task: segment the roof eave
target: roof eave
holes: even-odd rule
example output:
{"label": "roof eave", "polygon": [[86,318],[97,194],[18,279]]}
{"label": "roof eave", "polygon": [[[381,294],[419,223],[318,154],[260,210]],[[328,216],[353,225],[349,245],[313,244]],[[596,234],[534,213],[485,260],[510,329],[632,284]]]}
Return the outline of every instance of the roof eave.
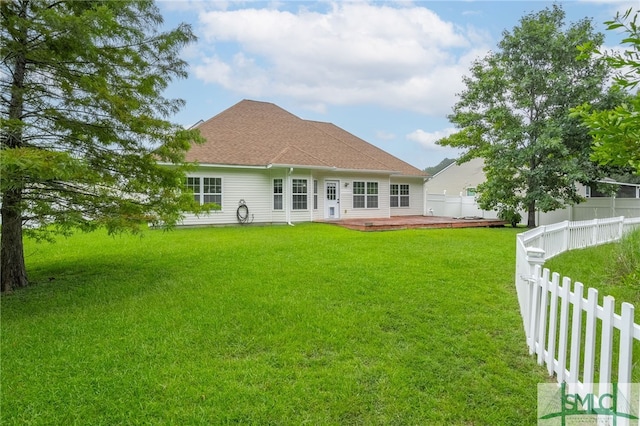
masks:
{"label": "roof eave", "polygon": [[[396,170],[364,169],[360,169],[340,168],[336,166],[305,165],[297,164],[273,163],[262,165],[240,165],[213,163],[200,163],[196,162],[195,164],[199,167],[233,168],[244,169],[269,169],[273,168],[294,169],[321,170],[336,172],[367,174],[382,174],[392,176],[412,177],[419,178],[423,178],[426,176],[420,175],[415,175],[405,174],[400,171]],[[166,166],[171,166],[176,164],[165,162],[158,162],[158,164]]]}
{"label": "roof eave", "polygon": [[342,168],[335,166],[302,165],[298,164],[277,164],[273,163],[268,166],[270,168],[286,168],[318,170],[323,170],[339,172],[360,173],[366,173],[385,174],[390,175],[403,174],[399,171],[386,170],[364,169],[358,169]]}
{"label": "roof eave", "polygon": [[640,185],[640,184],[636,183],[628,183],[620,182],[612,180],[611,180],[604,179],[596,181],[599,183],[616,185],[623,186],[628,186],[639,187]]}
{"label": "roof eave", "polygon": [[[270,168],[270,165],[252,165],[230,164],[208,163],[197,162],[191,162],[199,167],[210,167],[229,168],[252,169],[265,169]],[[166,166],[171,166],[175,165],[174,163],[162,162],[158,162],[158,164]]]}

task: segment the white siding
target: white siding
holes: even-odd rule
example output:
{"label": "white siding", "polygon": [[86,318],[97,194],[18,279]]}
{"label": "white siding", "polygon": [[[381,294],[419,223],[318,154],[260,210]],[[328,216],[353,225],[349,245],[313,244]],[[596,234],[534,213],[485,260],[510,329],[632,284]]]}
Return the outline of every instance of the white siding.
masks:
{"label": "white siding", "polygon": [[[335,180],[339,181],[340,219],[367,218],[375,218],[408,215],[422,215],[424,207],[423,177],[409,178],[390,178],[385,175],[347,173],[335,174],[329,174],[325,172],[315,172],[313,178],[318,180],[318,209],[313,211],[313,220],[325,220],[326,180]],[[353,181],[370,182],[378,182],[378,208],[353,208]],[[410,184],[410,207],[390,208],[390,183],[397,184]]]}
{"label": "white siding", "polygon": [[[309,171],[295,169],[289,176],[289,181],[285,180],[285,210],[290,210],[290,222],[308,222],[312,220],[313,198],[313,176]],[[293,200],[292,187],[292,183],[293,179],[306,179],[307,183],[307,208],[303,210],[293,210],[292,207]]]}
{"label": "white siding", "polygon": [[429,180],[425,184],[428,194],[445,194],[451,196],[458,196],[462,193],[465,197],[467,188],[475,188],[486,180],[483,170],[484,162],[482,158],[476,158],[460,165],[454,163],[444,169]]}
{"label": "white siding", "polygon": [[[306,222],[325,219],[326,180],[335,180],[339,181],[340,219],[389,217],[393,215],[421,215],[423,211],[423,193],[422,177],[410,178],[396,178],[390,179],[388,175],[378,175],[371,173],[334,173],[318,170],[279,168],[249,168],[207,167],[203,166],[188,175],[195,177],[220,177],[222,181],[222,209],[199,217],[189,213],[182,221],[182,225],[217,225],[238,223],[236,215],[240,200],[244,201],[249,210],[250,219],[254,223],[267,223]],[[378,208],[353,208],[353,181],[378,182]],[[406,207],[390,209],[390,183],[410,185],[410,206]],[[306,179],[308,184],[307,201],[307,210],[292,210],[292,179]],[[283,178],[283,210],[273,210],[273,178]],[[313,181],[318,180],[318,208],[314,209]]]}
{"label": "white siding", "polygon": [[[422,179],[396,178],[392,178],[389,184],[409,184],[409,194],[410,198],[409,207],[390,207],[390,212],[391,216],[423,215],[424,209],[424,187]],[[390,203],[390,199],[386,202]]]}
{"label": "white siding", "polygon": [[182,223],[184,225],[234,224],[238,223],[236,215],[240,200],[244,200],[249,210],[249,214],[254,223],[284,222],[285,211],[273,211],[273,187],[272,178],[277,177],[284,177],[283,171],[273,171],[265,169],[240,169],[224,168],[212,169],[203,167],[189,174],[189,176],[212,177],[222,177],[222,209],[199,217],[192,214],[187,214]]}
{"label": "white siding", "polygon": [[314,173],[314,179],[317,179],[318,183],[318,208],[313,211],[313,220],[321,220],[325,219],[326,184],[326,180],[334,180],[338,181],[338,192],[337,196],[340,201],[340,205],[342,206],[342,197],[344,193],[344,185],[343,176],[328,174],[322,171]]}
{"label": "white siding", "polygon": [[[341,194],[340,198],[341,214],[341,219],[390,217],[389,196],[389,177],[370,174],[350,174],[341,177]],[[378,208],[353,208],[353,181],[364,182],[378,182]]]}

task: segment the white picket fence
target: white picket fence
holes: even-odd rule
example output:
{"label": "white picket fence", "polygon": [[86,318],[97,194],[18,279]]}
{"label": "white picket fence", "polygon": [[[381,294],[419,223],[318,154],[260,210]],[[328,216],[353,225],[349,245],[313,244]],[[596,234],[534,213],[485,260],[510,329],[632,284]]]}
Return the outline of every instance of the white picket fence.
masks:
{"label": "white picket fence", "polygon": [[[611,383],[618,383],[620,395],[629,395],[633,362],[632,350],[634,340],[640,340],[640,327],[634,321],[634,306],[628,303],[622,303],[620,316],[615,313],[615,299],[610,296],[604,297],[603,306],[598,305],[598,290],[589,287],[585,300],[583,283],[578,282],[572,283],[570,278],[560,279],[560,274],[542,268],[545,260],[565,251],[597,245],[618,240],[627,232],[640,226],[640,218],[627,219],[619,217],[577,222],[565,222],[537,228],[518,235],[516,254],[516,286],[529,352],[537,356],[538,363],[546,366],[550,376],[556,375],[558,383],[566,382],[574,391],[602,395],[611,391],[609,387]],[[599,389],[590,389],[595,382],[599,383]],[[612,367],[617,364],[617,371]]]}

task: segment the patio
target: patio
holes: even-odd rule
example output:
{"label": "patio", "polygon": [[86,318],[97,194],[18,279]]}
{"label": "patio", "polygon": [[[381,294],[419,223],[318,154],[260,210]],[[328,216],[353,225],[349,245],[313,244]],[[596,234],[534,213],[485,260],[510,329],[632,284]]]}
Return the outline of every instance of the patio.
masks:
{"label": "patio", "polygon": [[319,222],[332,224],[355,230],[364,231],[381,231],[407,229],[440,228],[492,227],[503,227],[507,222],[497,219],[487,219],[479,217],[470,217],[458,218],[435,216],[395,216],[388,218],[372,218],[323,221]]}

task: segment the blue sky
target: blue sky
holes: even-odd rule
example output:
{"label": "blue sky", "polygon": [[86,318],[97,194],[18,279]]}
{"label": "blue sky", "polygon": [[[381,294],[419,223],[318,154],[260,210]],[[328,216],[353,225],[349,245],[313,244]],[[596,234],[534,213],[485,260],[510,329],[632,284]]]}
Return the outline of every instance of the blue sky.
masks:
{"label": "blue sky", "polygon": [[[166,93],[169,97],[185,99],[186,105],[173,121],[188,126],[219,113],[243,99],[272,102],[304,119],[331,122],[421,169],[438,164],[444,157],[455,158],[459,153],[453,149],[437,146],[433,142],[455,130],[446,118],[464,87],[462,80],[473,60],[483,58],[502,39],[502,32],[517,26],[522,16],[551,6],[553,2],[539,1],[232,1],[163,0],[158,2],[168,27],[174,27],[181,22],[190,23],[199,40],[182,51],[183,58],[189,62],[189,79],[172,82]],[[605,34],[607,47],[618,47],[621,36],[605,30],[604,21],[612,19],[617,11],[640,8],[640,0],[624,1],[573,0],[558,2],[566,12],[566,24],[590,17],[597,30]]]}

